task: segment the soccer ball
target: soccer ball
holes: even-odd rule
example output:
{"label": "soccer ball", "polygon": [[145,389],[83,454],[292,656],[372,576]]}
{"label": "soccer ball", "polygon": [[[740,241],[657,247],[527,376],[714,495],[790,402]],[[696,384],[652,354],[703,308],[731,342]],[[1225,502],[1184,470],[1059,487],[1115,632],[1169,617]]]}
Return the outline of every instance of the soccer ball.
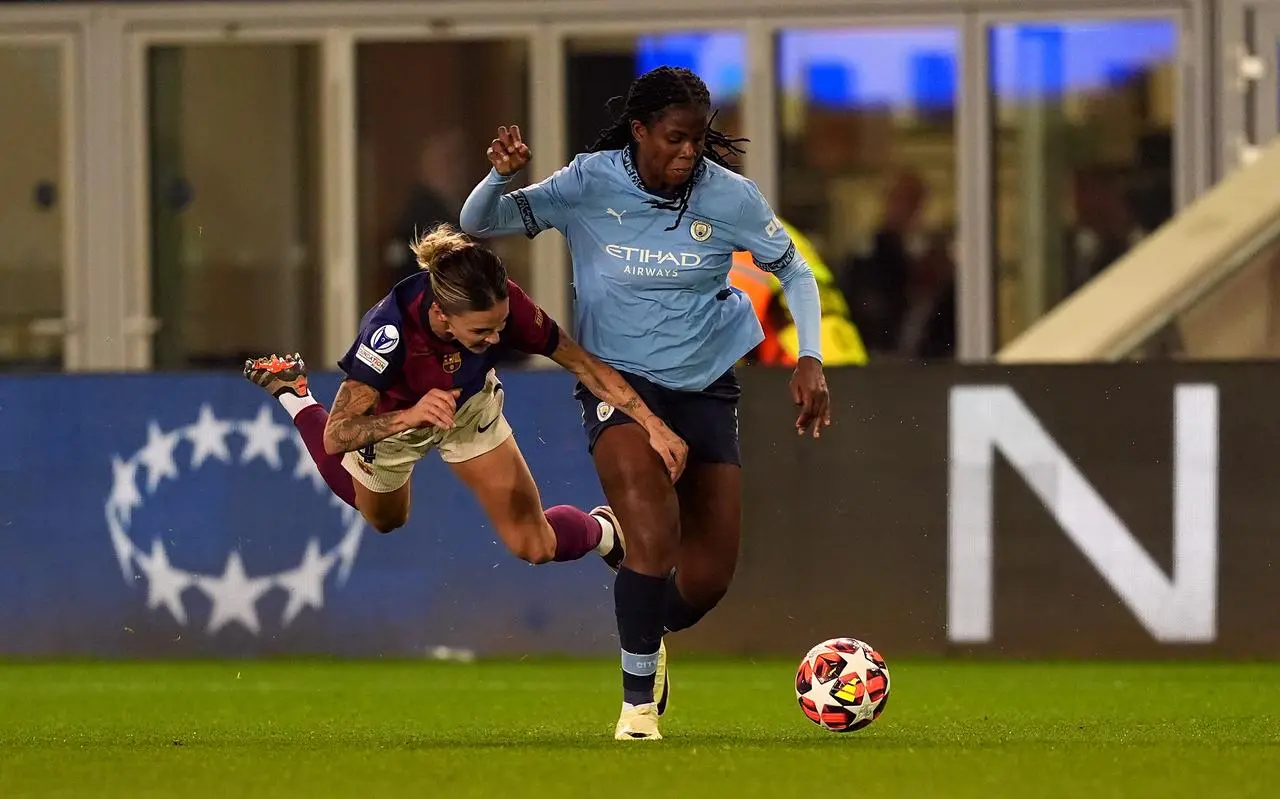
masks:
{"label": "soccer ball", "polygon": [[825,641],[812,648],[800,663],[796,676],[796,696],[802,711],[809,720],[829,731],[850,732],[864,728],[880,716],[888,700],[890,685],[889,671],[883,657],[868,644],[854,638],[837,638]]}

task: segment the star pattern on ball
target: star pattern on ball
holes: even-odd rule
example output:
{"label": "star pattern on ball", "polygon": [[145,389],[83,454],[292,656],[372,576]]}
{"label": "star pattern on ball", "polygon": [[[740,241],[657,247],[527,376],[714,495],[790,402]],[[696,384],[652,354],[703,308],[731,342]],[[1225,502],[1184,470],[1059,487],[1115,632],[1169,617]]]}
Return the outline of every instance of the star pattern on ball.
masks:
{"label": "star pattern on ball", "polygon": [[[236,469],[257,463],[275,472],[287,471],[292,479],[309,482],[317,490],[325,489],[324,480],[297,432],[276,420],[273,406],[263,405],[252,419],[221,419],[207,402],[200,407],[195,422],[169,431],[153,420],[148,425],[145,444],[130,457],[112,456],[112,480],[104,511],[113,549],[125,580],[132,586],[145,578],[148,610],[164,609],[179,625],[188,626],[190,619],[184,599],[193,588],[210,600],[210,614],[205,630],[211,636],[235,625],[256,636],[262,631],[258,602],[271,591],[282,590],[288,596],[280,621],[286,628],[307,609],[320,610],[324,608],[326,579],[337,568],[337,586],[345,584],[358,554],[365,524],[357,512],[335,497],[331,498],[345,531],[339,542],[324,552],[318,538],[309,538],[296,565],[274,573],[254,573],[237,548],[229,552],[221,573],[207,574],[186,570],[173,563],[163,538],[154,538],[148,552],[137,547],[129,533],[135,511],[169,482],[184,480],[184,469],[195,472],[211,459]],[[290,439],[294,463],[286,465],[280,446]],[[177,455],[179,444],[190,443],[190,461]],[[237,457],[233,457],[233,440],[244,439]]]}

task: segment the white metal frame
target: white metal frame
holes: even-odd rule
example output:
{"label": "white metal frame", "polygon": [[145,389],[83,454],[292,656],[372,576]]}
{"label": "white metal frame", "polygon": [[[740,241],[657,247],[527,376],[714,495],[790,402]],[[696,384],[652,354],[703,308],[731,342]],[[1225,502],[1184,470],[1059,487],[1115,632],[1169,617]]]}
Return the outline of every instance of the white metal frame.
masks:
{"label": "white metal frame", "polygon": [[[1220,102],[1217,116],[1220,135],[1215,153],[1219,178],[1247,162],[1278,133],[1280,109],[1277,105],[1277,94],[1280,89],[1280,59],[1277,55],[1275,36],[1280,33],[1280,0],[1223,0],[1218,19],[1216,45],[1216,86]],[[1249,57],[1257,58],[1262,71],[1252,79],[1242,77],[1242,61]]]}
{"label": "white metal frame", "polygon": [[1280,103],[1277,96],[1280,91],[1280,77],[1276,74],[1280,67],[1280,57],[1277,53],[1277,47],[1280,43],[1280,3],[1255,6],[1252,10],[1252,23],[1251,28],[1254,55],[1261,56],[1269,66],[1262,78],[1253,84],[1254,98],[1254,114],[1251,131],[1251,141],[1254,147],[1263,147],[1280,132]]}
{"label": "white metal frame", "polygon": [[0,48],[56,48],[59,59],[59,130],[60,138],[58,194],[58,212],[61,216],[61,240],[59,244],[61,263],[61,315],[57,318],[39,321],[40,332],[61,337],[63,370],[80,371],[86,364],[85,343],[88,339],[85,328],[87,298],[84,273],[88,259],[81,230],[83,226],[81,197],[83,192],[82,157],[84,138],[81,108],[82,89],[80,67],[84,30],[73,23],[62,23],[49,27],[37,24],[29,33],[16,29],[0,32]]}
{"label": "white metal frame", "polygon": [[1183,184],[1182,207],[1210,189],[1223,174],[1218,170],[1214,144],[1219,138],[1221,129],[1215,80],[1218,51],[1215,42],[1216,17],[1218,0],[1191,0],[1183,13],[1183,30],[1181,60],[1181,92],[1178,99],[1193,116],[1188,120],[1191,139],[1189,154],[1189,173]]}
{"label": "white metal frame", "polygon": [[1219,125],[1217,144],[1214,152],[1216,175],[1219,179],[1234,170],[1241,164],[1245,148],[1256,144],[1253,139],[1252,119],[1247,118],[1246,95],[1250,90],[1240,79],[1240,58],[1253,52],[1252,32],[1247,8],[1258,5],[1245,0],[1222,0],[1222,7],[1218,10],[1217,21],[1216,77],[1215,86],[1218,98],[1217,117]]}

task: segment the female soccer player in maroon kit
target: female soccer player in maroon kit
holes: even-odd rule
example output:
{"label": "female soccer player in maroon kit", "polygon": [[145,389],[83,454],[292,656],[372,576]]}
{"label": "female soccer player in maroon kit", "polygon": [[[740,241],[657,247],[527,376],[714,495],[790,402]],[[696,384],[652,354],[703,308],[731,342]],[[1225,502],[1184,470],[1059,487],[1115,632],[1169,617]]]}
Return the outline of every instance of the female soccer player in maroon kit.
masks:
{"label": "female soccer player in maroon kit", "polygon": [[587,513],[564,504],[543,511],[538,489],[504,416],[502,387],[494,368],[504,348],[549,357],[575,375],[600,397],[645,425],[652,448],[675,481],[687,458],[687,445],[659,419],[614,369],[586,352],[509,278],[498,256],[452,228],[442,227],[412,245],[423,271],[401,281],[363,317],[358,338],[338,365],[346,375],[329,413],[309,393],[304,360],[299,356],[267,357],[245,362],[244,375],[276,397],[290,414],[319,470],[334,493],[359,511],[373,528],[387,533],[405,524],[410,512],[410,476],[417,460],[434,448],[474,494],[508,549],[529,563],[576,560],[595,550],[616,571],[626,547],[618,520],[606,505]]}

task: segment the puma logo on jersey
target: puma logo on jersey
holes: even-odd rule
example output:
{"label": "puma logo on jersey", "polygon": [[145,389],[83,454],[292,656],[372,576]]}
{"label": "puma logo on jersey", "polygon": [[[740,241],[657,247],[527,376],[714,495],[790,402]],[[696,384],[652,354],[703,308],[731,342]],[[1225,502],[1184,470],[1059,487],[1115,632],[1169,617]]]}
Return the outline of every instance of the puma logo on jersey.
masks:
{"label": "puma logo on jersey", "polygon": [[606,210],[608,214],[615,217],[620,225],[622,224],[622,218],[626,211],[624,210],[619,212],[611,208],[607,208]]}

